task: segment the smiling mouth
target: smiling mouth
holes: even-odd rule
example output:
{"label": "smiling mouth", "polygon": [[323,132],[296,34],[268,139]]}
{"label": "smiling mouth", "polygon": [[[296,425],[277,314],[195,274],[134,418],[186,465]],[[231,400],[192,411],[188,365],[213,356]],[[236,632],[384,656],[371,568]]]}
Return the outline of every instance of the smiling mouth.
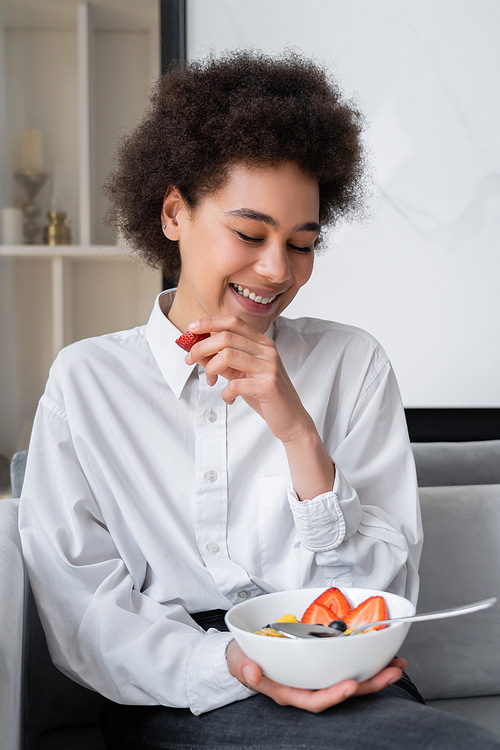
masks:
{"label": "smiling mouth", "polygon": [[231,283],[231,287],[241,296],[248,298],[257,303],[263,305],[267,305],[274,301],[278,295],[278,294],[271,297],[264,298],[260,295],[257,295],[253,292],[247,288],[243,287],[239,284]]}

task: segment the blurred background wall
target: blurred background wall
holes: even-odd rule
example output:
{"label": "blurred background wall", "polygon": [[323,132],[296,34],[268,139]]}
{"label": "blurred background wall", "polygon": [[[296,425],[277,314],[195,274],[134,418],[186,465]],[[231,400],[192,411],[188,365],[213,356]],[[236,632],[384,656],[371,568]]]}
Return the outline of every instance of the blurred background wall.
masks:
{"label": "blurred background wall", "polygon": [[269,0],[187,0],[187,54],[190,60],[214,51],[252,46],[273,53],[292,46],[327,66],[364,111],[369,125],[366,136],[371,155],[375,188],[371,217],[361,226],[342,226],[329,238],[329,250],[317,260],[315,275],[286,312],[292,317],[308,315],[333,319],[366,328],[381,341],[394,365],[406,407],[500,407],[500,117],[499,81],[500,61],[500,4],[495,0]]}

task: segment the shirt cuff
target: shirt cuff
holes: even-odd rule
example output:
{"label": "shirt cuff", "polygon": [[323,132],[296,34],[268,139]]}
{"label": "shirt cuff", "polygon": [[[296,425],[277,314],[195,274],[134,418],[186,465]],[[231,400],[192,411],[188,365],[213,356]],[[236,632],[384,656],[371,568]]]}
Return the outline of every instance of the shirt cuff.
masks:
{"label": "shirt cuff", "polygon": [[334,549],[352,536],[357,530],[361,521],[362,515],[361,505],[356,492],[347,481],[336,464],[335,478],[332,491],[319,495],[312,499],[299,500],[291,483],[288,484],[288,498],[300,542],[308,549],[315,552],[322,552]]}
{"label": "shirt cuff", "polygon": [[232,633],[222,632],[210,628],[192,652],[186,672],[186,689],[190,710],[195,716],[246,698],[255,693],[236,679],[229,671],[226,656],[226,650],[233,637]]}

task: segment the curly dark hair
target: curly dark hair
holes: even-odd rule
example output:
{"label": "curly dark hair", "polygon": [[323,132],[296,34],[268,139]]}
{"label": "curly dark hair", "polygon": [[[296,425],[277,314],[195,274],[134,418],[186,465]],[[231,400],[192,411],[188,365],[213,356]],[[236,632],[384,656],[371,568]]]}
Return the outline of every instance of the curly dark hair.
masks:
{"label": "curly dark hair", "polygon": [[360,136],[364,125],[362,115],[353,104],[345,99],[339,87],[318,64],[291,51],[274,58],[257,51],[242,51],[191,63],[182,71],[174,70],[162,76],[153,88],[150,108],[136,130],[122,140],[117,152],[115,168],[106,181],[105,192],[110,200],[107,222],[113,224],[139,256],[172,278],[180,269],[179,243],[167,239],[162,232],[160,215],[166,190],[175,186],[181,193],[190,209],[194,211],[202,198],[214,192],[224,184],[229,168],[236,163],[273,166],[291,161],[318,181],[320,196],[320,226],[332,225],[339,217],[352,218],[362,208],[364,193],[364,155]]}

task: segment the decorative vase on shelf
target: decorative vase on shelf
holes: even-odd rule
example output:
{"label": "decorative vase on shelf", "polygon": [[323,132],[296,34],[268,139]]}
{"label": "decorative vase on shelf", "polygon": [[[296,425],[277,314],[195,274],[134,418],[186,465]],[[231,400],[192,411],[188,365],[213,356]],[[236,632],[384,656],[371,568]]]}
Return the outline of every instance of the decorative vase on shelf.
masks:
{"label": "decorative vase on shelf", "polygon": [[21,186],[28,198],[28,202],[22,207],[25,220],[24,227],[24,236],[26,244],[36,244],[41,228],[38,223],[37,219],[40,213],[40,208],[34,200],[47,180],[48,175],[43,166],[43,140],[42,131],[31,128],[25,128],[18,131],[17,152],[17,169],[14,173],[14,177]]}
{"label": "decorative vase on shelf", "polygon": [[50,222],[44,229],[44,238],[45,244],[52,246],[59,245],[67,245],[71,244],[71,232],[69,219],[66,218],[66,213],[62,211],[58,211],[50,210],[48,214]]}
{"label": "decorative vase on shelf", "polygon": [[14,173],[15,178],[22,187],[28,197],[28,201],[22,208],[25,219],[24,228],[25,244],[37,244],[37,240],[40,229],[37,219],[40,213],[40,208],[34,201],[49,175],[43,171],[37,171],[30,169],[25,170],[19,170]]}

